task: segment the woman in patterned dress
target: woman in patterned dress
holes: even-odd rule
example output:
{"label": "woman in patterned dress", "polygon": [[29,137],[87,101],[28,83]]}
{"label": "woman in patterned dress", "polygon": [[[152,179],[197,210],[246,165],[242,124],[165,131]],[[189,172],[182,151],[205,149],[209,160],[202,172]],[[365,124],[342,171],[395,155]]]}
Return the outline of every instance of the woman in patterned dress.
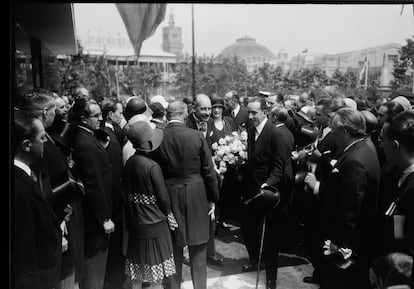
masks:
{"label": "woman in patterned dress", "polygon": [[162,279],[175,274],[175,268],[170,230],[174,230],[178,226],[171,211],[170,201],[160,166],[156,162],[149,158],[148,154],[158,148],[163,137],[162,131],[158,129],[151,129],[147,122],[139,121],[131,125],[127,132],[128,138],[136,149],[136,153],[130,157],[124,168],[124,180],[127,198],[126,219],[128,231],[128,241],[125,268],[133,289],[142,288],[142,282],[150,283],[150,288],[161,288]]}

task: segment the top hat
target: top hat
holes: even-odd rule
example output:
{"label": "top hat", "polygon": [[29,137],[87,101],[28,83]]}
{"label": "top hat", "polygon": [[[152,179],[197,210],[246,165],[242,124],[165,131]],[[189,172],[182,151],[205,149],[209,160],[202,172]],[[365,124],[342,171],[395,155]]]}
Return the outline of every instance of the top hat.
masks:
{"label": "top hat", "polygon": [[211,104],[211,106],[212,108],[217,107],[222,107],[223,109],[225,108],[224,101],[222,98],[218,98],[219,97],[212,99]]}
{"label": "top hat", "polygon": [[[128,129],[127,134],[128,139],[130,140],[136,150],[147,152],[153,151],[159,147],[163,138],[163,131],[159,129],[152,129],[149,124],[145,121],[137,121],[131,125]],[[146,147],[149,142],[150,148]]]}
{"label": "top hat", "polygon": [[271,212],[276,208],[280,201],[281,195],[276,187],[267,185],[262,188],[260,188],[258,192],[251,198],[245,201],[244,204],[250,208],[254,212],[258,214],[265,215]]}

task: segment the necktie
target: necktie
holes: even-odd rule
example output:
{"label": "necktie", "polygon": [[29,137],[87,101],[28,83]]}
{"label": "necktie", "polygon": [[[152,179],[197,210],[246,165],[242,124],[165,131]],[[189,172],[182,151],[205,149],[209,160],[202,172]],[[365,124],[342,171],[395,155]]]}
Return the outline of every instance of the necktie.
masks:
{"label": "necktie", "polygon": [[31,175],[30,175],[34,182],[38,185],[40,190],[43,195],[44,193],[43,186],[41,178],[41,173],[39,173],[39,176],[36,175],[32,169],[31,174]]}
{"label": "necktie", "polygon": [[256,141],[259,135],[259,132],[257,128],[255,128],[255,141]]}
{"label": "necktie", "polygon": [[207,131],[207,122],[203,121],[200,121],[198,124],[198,129],[203,132],[203,133]]}
{"label": "necktie", "polygon": [[38,183],[38,179],[36,175],[33,171],[32,169],[31,174],[30,176],[34,182]]}

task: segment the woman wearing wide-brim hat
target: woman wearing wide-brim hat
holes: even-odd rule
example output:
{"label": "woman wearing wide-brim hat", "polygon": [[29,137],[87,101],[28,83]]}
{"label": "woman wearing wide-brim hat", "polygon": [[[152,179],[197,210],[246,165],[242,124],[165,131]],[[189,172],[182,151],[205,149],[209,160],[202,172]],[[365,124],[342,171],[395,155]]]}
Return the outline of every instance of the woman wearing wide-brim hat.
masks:
{"label": "woman wearing wide-brim hat", "polygon": [[[237,185],[237,177],[236,172],[230,169],[224,174],[222,183],[221,181],[220,195],[220,199],[218,203],[218,217],[219,225],[224,228],[228,227],[226,223],[231,218],[237,215],[237,204],[239,204],[238,193],[236,189]],[[210,145],[216,143],[227,135],[232,135],[232,132],[237,131],[237,126],[231,117],[223,116],[223,112],[225,108],[225,104],[224,99],[217,97],[212,99],[211,103],[212,107],[211,116],[212,121],[208,123],[207,133],[206,137]]]}
{"label": "woman wearing wide-brim hat", "polygon": [[125,269],[134,289],[141,288],[144,281],[150,283],[150,288],[161,288],[162,279],[174,275],[176,271],[174,261],[170,230],[174,230],[178,226],[171,212],[169,196],[160,166],[153,160],[149,158],[149,153],[157,149],[162,141],[163,135],[162,130],[151,128],[147,122],[139,121],[134,123],[128,128],[127,135],[136,150],[135,154],[129,158],[125,165],[124,176],[124,185],[127,198],[126,214],[125,214],[128,233],[128,239]]}

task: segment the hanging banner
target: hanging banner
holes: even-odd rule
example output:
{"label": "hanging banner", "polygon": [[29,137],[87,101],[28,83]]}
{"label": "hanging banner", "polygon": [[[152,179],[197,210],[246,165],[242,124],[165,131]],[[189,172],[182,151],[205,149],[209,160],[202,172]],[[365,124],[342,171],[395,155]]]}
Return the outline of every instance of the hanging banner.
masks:
{"label": "hanging banner", "polygon": [[139,57],[141,48],[143,41],[152,36],[159,25],[164,19],[166,11],[167,4],[165,3],[117,3],[116,6],[124,23],[130,40],[134,48],[136,56]]}

